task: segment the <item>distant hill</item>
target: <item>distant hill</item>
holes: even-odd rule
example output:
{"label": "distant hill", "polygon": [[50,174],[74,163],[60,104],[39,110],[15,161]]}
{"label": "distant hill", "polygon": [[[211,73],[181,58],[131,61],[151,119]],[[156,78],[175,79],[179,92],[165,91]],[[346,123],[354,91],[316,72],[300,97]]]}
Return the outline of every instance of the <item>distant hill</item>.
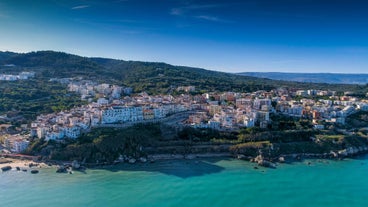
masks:
{"label": "distant hill", "polygon": [[1,62],[10,58],[19,54],[11,52],[6,51],[8,52],[0,52],[0,62]]}
{"label": "distant hill", "polygon": [[291,73],[269,72],[245,72],[243,73],[239,73],[240,75],[257,77],[260,78],[267,78],[275,80],[284,80],[301,82],[310,83],[320,83],[343,84],[368,84],[368,74],[350,74],[328,73]]}
{"label": "distant hill", "polygon": [[[304,89],[309,88],[340,91],[345,90],[358,91],[361,93],[366,93],[366,87],[355,85],[337,85],[322,83],[306,83],[274,80],[263,78],[255,78],[250,75],[246,76],[235,74],[214,71],[198,68],[179,66],[156,62],[128,61],[104,58],[91,58],[74,55],[61,52],[49,51],[41,51],[37,52],[23,53],[0,52],[0,73],[12,72],[13,73],[25,70],[31,70],[35,72],[38,78],[48,80],[49,78],[76,77],[76,76],[107,83],[123,85],[133,87],[135,92],[145,91],[152,94],[175,92],[175,87],[194,85],[199,93],[211,91],[225,91],[248,92],[259,90],[269,90],[280,87],[290,87]],[[4,65],[15,65],[15,67],[4,67]]]}

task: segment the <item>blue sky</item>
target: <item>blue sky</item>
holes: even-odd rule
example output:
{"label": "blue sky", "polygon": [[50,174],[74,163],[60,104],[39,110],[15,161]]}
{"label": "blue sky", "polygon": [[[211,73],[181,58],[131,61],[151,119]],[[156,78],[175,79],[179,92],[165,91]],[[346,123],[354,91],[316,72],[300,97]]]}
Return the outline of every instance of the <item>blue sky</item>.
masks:
{"label": "blue sky", "polygon": [[229,72],[265,71],[278,72],[326,72],[349,73],[368,73],[368,1],[359,0],[211,0],[75,0],[0,0],[0,51],[26,52],[41,50],[57,50],[84,56],[96,56],[130,60],[154,61],[165,62],[176,65],[184,65]]}

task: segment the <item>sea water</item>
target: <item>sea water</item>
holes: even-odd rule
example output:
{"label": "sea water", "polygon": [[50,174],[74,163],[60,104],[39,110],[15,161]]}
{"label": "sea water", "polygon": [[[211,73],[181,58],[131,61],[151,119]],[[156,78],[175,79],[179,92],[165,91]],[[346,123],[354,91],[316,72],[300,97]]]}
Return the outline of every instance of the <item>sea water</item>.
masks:
{"label": "sea water", "polygon": [[57,174],[54,169],[40,169],[40,174],[33,174],[26,172],[11,171],[0,173],[0,206],[24,207],[61,206],[85,207],[92,206],[196,206],[228,206],[233,207],[274,206],[296,206],[300,207],[311,206],[315,207],[344,206],[368,206],[368,156],[341,161],[319,160],[309,160],[288,164],[279,164],[276,169],[259,168],[254,169],[255,164],[244,161],[229,159],[203,159],[158,161],[160,162],[130,165],[122,164],[108,168],[88,170],[84,173],[78,172],[71,174]]}

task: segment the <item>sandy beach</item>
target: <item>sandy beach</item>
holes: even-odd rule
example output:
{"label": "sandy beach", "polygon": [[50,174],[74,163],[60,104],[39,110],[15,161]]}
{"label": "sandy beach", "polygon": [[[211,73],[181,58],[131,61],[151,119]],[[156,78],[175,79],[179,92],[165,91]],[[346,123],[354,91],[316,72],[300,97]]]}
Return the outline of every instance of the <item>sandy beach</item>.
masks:
{"label": "sandy beach", "polygon": [[[12,168],[12,170],[15,170],[17,166],[18,167],[22,169],[27,169],[27,170],[31,169],[44,168],[50,168],[53,166],[50,166],[42,162],[37,162],[29,160],[24,160],[8,158],[3,158],[5,159],[1,159],[0,168],[7,166],[13,167]],[[34,166],[30,167],[30,165],[31,164]],[[5,161],[10,161],[6,163]]]}

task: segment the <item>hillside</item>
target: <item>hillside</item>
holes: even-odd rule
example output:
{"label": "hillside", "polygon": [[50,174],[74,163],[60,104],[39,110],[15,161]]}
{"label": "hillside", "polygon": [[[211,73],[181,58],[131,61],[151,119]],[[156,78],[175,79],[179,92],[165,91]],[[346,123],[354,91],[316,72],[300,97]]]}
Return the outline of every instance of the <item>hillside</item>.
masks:
{"label": "hillside", "polygon": [[327,73],[291,73],[269,72],[245,72],[243,73],[239,73],[240,75],[257,77],[260,78],[267,78],[277,80],[284,80],[301,82],[312,83],[319,83],[342,84],[368,84],[368,74],[349,74]]}
{"label": "hillside", "polygon": [[12,52],[7,51],[5,51],[7,52],[0,52],[0,61],[2,61],[10,58],[19,54],[15,53]]}
{"label": "hillside", "polygon": [[283,81],[274,80],[263,78],[256,78],[249,76],[245,76],[196,68],[170,65],[165,63],[133,61],[128,61],[100,58],[88,58],[61,52],[47,51],[35,52],[20,54],[5,52],[0,52],[0,65],[13,64],[17,66],[13,67],[1,67],[1,73],[11,72],[13,73],[25,70],[31,70],[37,73],[38,78],[45,79],[57,77],[74,77],[78,76],[99,81],[129,86],[133,88],[135,92],[145,91],[149,93],[162,93],[171,92],[174,87],[191,85],[196,86],[198,92],[211,91],[233,91],[246,92],[258,90],[268,90],[279,87],[312,88],[316,89],[345,90],[349,90],[361,93],[366,92],[366,88],[362,86],[352,85],[337,85],[322,83],[307,83]]}
{"label": "hillside", "polygon": [[129,86],[133,87],[135,91],[146,91],[150,93],[165,93],[178,86],[195,85],[199,90],[212,91],[227,91],[231,90],[242,91],[250,91],[262,89],[269,90],[273,88],[272,84],[267,84],[267,80],[255,81],[254,78],[242,77],[236,75],[206,70],[202,69],[171,65],[163,63],[158,63],[134,61],[128,61],[99,58],[87,58],[59,52],[47,51],[42,51],[16,55],[1,59],[1,65],[10,64],[16,65],[16,67],[3,67],[1,72],[18,72],[24,70],[24,68],[34,71],[42,78],[61,77],[72,77],[79,76],[96,80],[99,82],[106,82]]}

